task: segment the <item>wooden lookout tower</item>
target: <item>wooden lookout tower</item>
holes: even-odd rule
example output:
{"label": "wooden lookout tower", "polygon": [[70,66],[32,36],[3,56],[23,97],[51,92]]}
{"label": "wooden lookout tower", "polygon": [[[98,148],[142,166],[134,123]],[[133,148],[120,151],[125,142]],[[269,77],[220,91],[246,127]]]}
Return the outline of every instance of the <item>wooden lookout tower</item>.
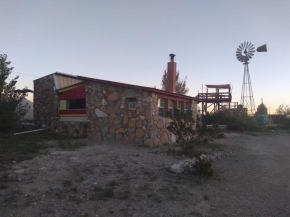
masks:
{"label": "wooden lookout tower", "polygon": [[201,107],[202,115],[204,115],[208,113],[216,113],[224,110],[233,109],[237,108],[238,104],[238,102],[232,102],[231,85],[229,84],[225,84],[223,85],[205,85],[206,87],[206,93],[199,93],[197,97],[198,101],[202,103],[202,109]]}

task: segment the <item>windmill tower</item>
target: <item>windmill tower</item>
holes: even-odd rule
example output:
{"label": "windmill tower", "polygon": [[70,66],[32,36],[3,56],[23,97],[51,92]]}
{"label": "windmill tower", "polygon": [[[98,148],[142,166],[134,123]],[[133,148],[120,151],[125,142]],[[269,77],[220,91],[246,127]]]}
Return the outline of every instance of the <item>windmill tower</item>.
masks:
{"label": "windmill tower", "polygon": [[[255,112],[255,104],[253,94],[252,86],[250,77],[249,66],[248,68],[249,61],[254,55],[255,49],[254,45],[249,42],[244,42],[238,47],[236,52],[236,56],[239,61],[243,62],[244,66],[244,71],[242,87],[240,104],[245,108],[247,108],[249,113],[253,115]],[[257,48],[256,52],[267,52],[267,49],[266,44],[262,46]]]}

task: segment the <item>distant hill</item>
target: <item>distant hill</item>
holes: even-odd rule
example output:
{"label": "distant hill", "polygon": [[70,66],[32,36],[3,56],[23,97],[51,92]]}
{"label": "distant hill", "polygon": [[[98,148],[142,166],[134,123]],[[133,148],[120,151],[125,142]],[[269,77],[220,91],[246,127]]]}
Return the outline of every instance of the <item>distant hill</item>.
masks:
{"label": "distant hill", "polygon": [[28,119],[32,120],[33,118],[33,102],[30,101],[26,99],[23,99],[22,102],[22,104],[28,104],[30,107],[29,111],[27,113],[24,117],[24,119]]}

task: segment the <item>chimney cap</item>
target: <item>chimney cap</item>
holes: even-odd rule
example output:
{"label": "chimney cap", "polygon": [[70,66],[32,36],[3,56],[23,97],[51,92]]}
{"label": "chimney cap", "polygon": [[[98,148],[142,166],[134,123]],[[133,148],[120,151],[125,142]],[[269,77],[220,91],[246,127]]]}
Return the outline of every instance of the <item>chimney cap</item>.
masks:
{"label": "chimney cap", "polygon": [[170,54],[169,55],[171,59],[171,62],[175,62],[174,61],[175,54],[172,53]]}

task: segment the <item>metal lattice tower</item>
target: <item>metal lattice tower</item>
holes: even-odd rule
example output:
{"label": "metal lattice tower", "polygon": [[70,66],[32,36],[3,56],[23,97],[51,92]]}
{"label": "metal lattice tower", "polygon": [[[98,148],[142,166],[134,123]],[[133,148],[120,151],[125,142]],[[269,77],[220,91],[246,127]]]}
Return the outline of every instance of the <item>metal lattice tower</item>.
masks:
{"label": "metal lattice tower", "polygon": [[[244,106],[243,107],[248,109],[248,111],[251,115],[255,113],[255,104],[254,100],[252,87],[249,69],[248,64],[249,64],[249,60],[254,56],[255,49],[254,45],[248,42],[244,42],[238,47],[236,52],[236,56],[238,60],[244,63],[244,71],[242,88],[241,95],[241,100],[240,104]],[[267,50],[266,44],[262,46],[257,48],[257,52],[266,52]]]}
{"label": "metal lattice tower", "polygon": [[247,108],[249,113],[254,114],[255,112],[255,104],[254,100],[253,93],[250,76],[248,64],[248,62],[245,62],[244,65],[244,72],[242,88],[241,95],[241,99],[240,104],[244,106],[244,108]]}

